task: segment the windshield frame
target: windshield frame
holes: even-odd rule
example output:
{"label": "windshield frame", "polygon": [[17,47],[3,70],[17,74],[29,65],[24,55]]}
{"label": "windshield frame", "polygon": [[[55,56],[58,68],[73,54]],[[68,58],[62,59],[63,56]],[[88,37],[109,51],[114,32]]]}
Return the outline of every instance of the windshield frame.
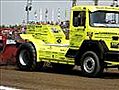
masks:
{"label": "windshield frame", "polygon": [[[104,28],[108,28],[106,27],[111,28],[119,28],[119,24],[118,26],[119,22],[118,20],[117,26],[110,26],[106,25],[106,23],[105,24],[101,23],[99,23],[104,25],[106,26],[96,26],[91,24],[91,17],[92,13],[99,12],[112,13],[117,13],[119,16],[119,12],[117,11],[110,11],[102,10],[98,10],[93,12],[89,11],[89,25],[92,27]],[[113,25],[112,23],[109,25]],[[108,22],[107,24],[109,24]],[[117,24],[113,24],[115,25]],[[93,22],[93,24],[94,24],[94,23]]]}

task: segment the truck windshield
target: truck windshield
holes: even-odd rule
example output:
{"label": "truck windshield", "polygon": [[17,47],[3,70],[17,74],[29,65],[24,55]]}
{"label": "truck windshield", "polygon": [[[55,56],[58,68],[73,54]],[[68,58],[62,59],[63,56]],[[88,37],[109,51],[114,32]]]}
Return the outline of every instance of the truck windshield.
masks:
{"label": "truck windshield", "polygon": [[90,12],[90,24],[91,26],[102,27],[112,27],[113,28],[114,27],[119,28],[119,12],[107,11],[96,11],[94,12]]}

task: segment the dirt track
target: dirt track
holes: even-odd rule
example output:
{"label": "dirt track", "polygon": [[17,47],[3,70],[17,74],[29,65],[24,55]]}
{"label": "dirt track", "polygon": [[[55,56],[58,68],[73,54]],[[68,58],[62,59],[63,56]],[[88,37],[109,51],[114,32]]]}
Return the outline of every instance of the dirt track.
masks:
{"label": "dirt track", "polygon": [[0,85],[8,86],[13,87],[20,89],[35,90],[119,90],[119,71],[116,69],[112,69],[107,71],[109,72],[105,72],[101,78],[91,78],[83,77],[80,71],[79,72],[75,71],[71,71],[67,72],[61,71],[60,72],[52,71],[53,70],[48,71],[48,70],[40,72],[41,71],[36,72],[32,72],[20,71],[15,68],[16,67],[4,66],[0,66],[0,77],[1,75]]}

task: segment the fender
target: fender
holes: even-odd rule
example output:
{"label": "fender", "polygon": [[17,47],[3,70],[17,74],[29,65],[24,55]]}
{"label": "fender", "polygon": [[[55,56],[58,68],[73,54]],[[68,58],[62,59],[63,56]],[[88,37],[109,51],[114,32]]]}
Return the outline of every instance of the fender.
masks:
{"label": "fender", "polygon": [[104,56],[104,53],[108,51],[109,51],[107,46],[106,45],[104,41],[100,40],[101,41],[93,40],[87,40],[83,41],[83,42],[77,53],[76,57],[75,58],[75,64],[78,65],[81,63],[79,61],[83,53],[85,53],[87,51],[93,51],[97,53],[101,60],[103,60]]}
{"label": "fender", "polygon": [[45,44],[42,40],[41,40],[34,38],[32,34],[22,34],[20,35],[21,37],[25,42],[20,43],[18,46],[19,48],[19,45],[23,44],[21,43],[26,43],[27,42],[32,44],[36,51],[37,58],[37,62],[39,59],[38,55],[39,57],[39,51],[38,53],[39,49],[39,46],[41,46]]}

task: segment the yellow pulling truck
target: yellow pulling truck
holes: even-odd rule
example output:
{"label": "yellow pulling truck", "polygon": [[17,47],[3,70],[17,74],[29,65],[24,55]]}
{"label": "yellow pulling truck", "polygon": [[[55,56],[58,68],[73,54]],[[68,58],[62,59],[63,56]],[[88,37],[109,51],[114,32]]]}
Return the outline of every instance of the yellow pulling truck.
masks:
{"label": "yellow pulling truck", "polygon": [[42,62],[57,63],[69,65],[74,65],[81,66],[81,69],[84,75],[89,76],[97,76],[101,74],[103,72],[104,68],[110,67],[114,67],[119,68],[119,7],[101,6],[74,6],[71,10],[69,38],[69,40],[65,40],[65,35],[59,25],[27,25],[27,30],[26,34],[21,34],[22,39],[26,40],[28,42],[19,44],[18,48],[19,48],[18,52],[17,53],[17,63],[18,67],[22,70],[29,70],[33,69],[38,65],[36,64]]}

